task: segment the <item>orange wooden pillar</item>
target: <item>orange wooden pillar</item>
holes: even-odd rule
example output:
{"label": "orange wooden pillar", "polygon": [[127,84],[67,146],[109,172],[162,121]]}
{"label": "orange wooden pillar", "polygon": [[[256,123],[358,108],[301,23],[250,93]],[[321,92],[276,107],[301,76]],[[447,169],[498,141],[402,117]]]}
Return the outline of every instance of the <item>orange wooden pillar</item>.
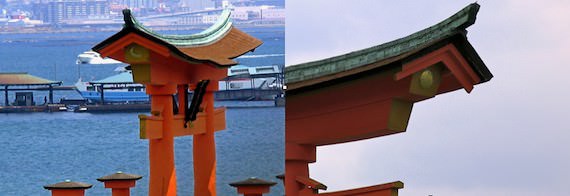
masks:
{"label": "orange wooden pillar", "polygon": [[286,169],[284,181],[286,188],[286,195],[298,195],[304,191],[309,193],[305,186],[297,181],[297,177],[302,176],[309,176],[309,171],[308,164],[311,163],[316,162],[316,145],[302,145],[294,143],[286,142],[285,146],[286,154],[285,152],[286,160],[285,169]]}
{"label": "orange wooden pillar", "polygon": [[276,183],[253,177],[252,177],[245,180],[237,182],[230,183],[230,186],[236,187],[239,194],[243,194],[245,196],[261,196],[265,193],[269,193],[270,191],[270,187],[275,185]]}
{"label": "orange wooden pillar", "polygon": [[128,174],[118,171],[120,172],[99,178],[97,180],[104,183],[105,188],[111,188],[112,190],[112,196],[130,196],[130,188],[134,187],[136,185],[136,181],[142,178],[142,176],[132,174]]}
{"label": "orange wooden pillar", "polygon": [[211,82],[207,89],[203,99],[204,112],[206,113],[206,118],[205,133],[194,135],[193,142],[194,172],[194,180],[195,182],[194,187],[195,195],[202,195],[207,196],[216,195],[216,164],[215,141],[214,133],[215,129],[214,108],[214,93],[218,88],[218,81],[211,81]]}
{"label": "orange wooden pillar", "polygon": [[176,173],[174,159],[174,136],[172,128],[173,120],[173,110],[172,95],[176,93],[177,89],[175,84],[155,85],[146,85],[147,92],[150,96],[151,102],[151,115],[161,117],[162,119],[162,137],[158,139],[149,139],[149,154],[150,180],[149,195],[164,195],[173,196],[177,194],[176,189]]}
{"label": "orange wooden pillar", "polygon": [[64,182],[61,182],[54,184],[44,186],[44,188],[51,191],[52,192],[52,196],[84,196],[85,192],[85,190],[90,188],[93,186],[90,184],[79,182],[73,182],[69,180],[65,180]]}

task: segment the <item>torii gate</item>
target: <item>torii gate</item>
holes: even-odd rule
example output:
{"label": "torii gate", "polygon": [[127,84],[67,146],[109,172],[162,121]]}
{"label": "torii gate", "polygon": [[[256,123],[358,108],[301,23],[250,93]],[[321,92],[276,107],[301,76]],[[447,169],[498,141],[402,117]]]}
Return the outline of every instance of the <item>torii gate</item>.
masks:
{"label": "torii gate", "polygon": [[285,183],[287,196],[326,195],[361,195],[394,196],[403,185],[401,181],[350,190],[318,194],[318,189],[327,189],[324,185],[309,177],[308,164],[316,161],[316,147],[326,145],[350,142],[404,132],[407,126],[413,104],[420,101],[432,98],[437,95],[463,88],[469,93],[474,85],[488,81],[493,77],[492,75],[467,39],[467,27],[473,24],[480,5],[473,3],[449,18],[433,26],[403,38],[377,46],[322,60],[287,67],[285,73],[287,88],[286,123],[286,166]]}
{"label": "torii gate", "polygon": [[[130,64],[135,82],[144,84],[151,100],[151,116],[139,115],[140,121],[140,138],[149,140],[150,175],[149,195],[155,196],[170,195],[176,195],[176,179],[174,159],[174,137],[189,135],[193,135],[194,183],[194,195],[205,196],[216,195],[215,181],[216,167],[214,132],[225,129],[225,108],[214,109],[214,91],[218,90],[218,81],[227,76],[227,67],[237,64],[233,59],[257,48],[263,42],[235,28],[230,20],[230,12],[226,10],[221,15],[219,20],[212,26],[202,32],[191,35],[160,35],[144,27],[134,18],[129,10],[123,10],[125,24],[122,30],[93,47],[93,50],[100,53],[102,57],[109,57]],[[194,95],[189,109],[187,105],[187,92],[194,88]],[[174,94],[178,94],[178,104],[174,98]]]}

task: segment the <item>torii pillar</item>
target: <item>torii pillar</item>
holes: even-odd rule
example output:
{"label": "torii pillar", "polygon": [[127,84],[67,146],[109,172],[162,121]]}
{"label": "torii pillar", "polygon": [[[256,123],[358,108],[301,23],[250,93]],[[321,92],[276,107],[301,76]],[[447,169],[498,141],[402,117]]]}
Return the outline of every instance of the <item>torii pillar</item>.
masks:
{"label": "torii pillar", "polygon": [[461,89],[469,93],[476,85],[490,80],[492,75],[468,41],[466,35],[466,28],[474,23],[479,4],[474,3],[442,22],[424,30],[400,39],[380,45],[323,60],[290,66],[285,70],[287,89],[286,122],[286,164],[285,183],[287,196],[313,196],[317,195],[336,196],[363,196],[367,195],[384,196],[395,196],[404,185],[400,181],[342,191],[318,193],[328,187],[310,177],[308,164],[316,162],[316,147],[356,141],[399,133],[406,131],[413,105],[418,102],[432,98],[440,94]]}
{"label": "torii pillar", "polygon": [[[161,35],[145,28],[134,18],[129,10],[123,10],[125,25],[121,31],[95,46],[93,50],[100,53],[104,57],[109,57],[129,64],[132,69],[134,82],[144,84],[151,101],[151,116],[139,115],[140,123],[140,138],[149,140],[149,158],[150,162],[149,195],[153,196],[172,195],[177,195],[176,176],[174,158],[174,137],[190,135],[194,136],[193,152],[194,166],[194,195],[201,196],[211,196],[216,195],[216,158],[214,132],[225,129],[225,108],[214,108],[214,92],[218,90],[218,81],[226,77],[228,67],[237,64],[233,59],[258,47],[262,42],[233,27],[227,10],[223,12],[219,20],[211,27],[200,33],[192,35]],[[187,104],[188,90],[194,90],[192,104]],[[178,97],[178,105],[174,102],[176,93]]]}

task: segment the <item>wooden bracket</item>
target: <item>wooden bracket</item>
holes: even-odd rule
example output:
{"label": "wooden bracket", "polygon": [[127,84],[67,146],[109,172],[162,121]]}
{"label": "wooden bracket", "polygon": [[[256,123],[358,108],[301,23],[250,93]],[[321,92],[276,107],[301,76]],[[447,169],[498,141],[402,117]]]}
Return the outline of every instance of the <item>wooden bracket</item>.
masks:
{"label": "wooden bracket", "polygon": [[[184,128],[184,115],[174,115],[173,125],[173,132],[175,137],[190,135],[202,134],[206,132],[206,113],[202,112],[197,115],[197,119],[190,125]],[[159,116],[155,116],[139,115],[140,123],[140,139],[158,139],[162,138],[163,134],[163,123],[164,119]],[[226,123],[225,114],[226,108],[222,107],[214,109],[214,131],[220,131],[226,129]]]}
{"label": "wooden bracket", "polygon": [[480,80],[479,76],[475,73],[468,63],[463,57],[453,44],[449,44],[425,56],[421,57],[403,65],[402,70],[395,75],[395,80],[400,80],[409,76],[427,69],[432,66],[442,63],[453,75],[466,91],[469,93],[473,90],[473,85],[478,83]]}

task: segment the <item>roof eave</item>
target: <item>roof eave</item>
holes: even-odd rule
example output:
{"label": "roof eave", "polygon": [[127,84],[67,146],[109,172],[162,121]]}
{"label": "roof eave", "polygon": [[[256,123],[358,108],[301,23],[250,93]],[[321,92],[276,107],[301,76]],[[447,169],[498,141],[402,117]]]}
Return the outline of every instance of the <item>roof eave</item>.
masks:
{"label": "roof eave", "polygon": [[[231,60],[246,53],[252,51],[262,44],[258,44],[250,50],[245,51],[239,55],[230,57],[224,62],[208,59],[198,59],[188,55],[181,51],[180,51],[178,47],[193,47],[189,45],[177,45],[170,43],[164,39],[154,34],[156,33],[149,33],[148,30],[136,22],[129,9],[123,10],[125,24],[119,32],[99,43],[92,48],[92,51],[99,52],[105,48],[110,46],[116,41],[131,33],[134,33],[161,45],[167,48],[182,60],[191,63],[209,64],[217,67],[224,68],[238,64],[235,60]],[[201,43],[195,46],[194,47],[211,44],[214,44],[226,35],[233,27],[232,22],[226,21],[230,18],[222,20],[226,20],[216,24],[212,27],[205,30],[204,32],[196,34],[198,38],[200,34],[205,34],[210,35],[217,34],[217,37],[207,39],[211,42]],[[102,56],[107,56],[109,55],[102,54]]]}
{"label": "roof eave", "polygon": [[333,77],[330,75],[326,75],[308,80],[300,81],[286,84],[290,87],[291,86],[294,88],[287,88],[288,93],[294,93],[308,90],[322,86],[327,86],[333,84],[339,83],[369,72],[374,73],[400,66],[404,64],[445,46],[445,45],[452,44],[458,49],[462,56],[466,59],[470,66],[477,74],[481,79],[478,84],[486,82],[492,79],[493,76],[488,68],[482,60],[476,51],[468,41],[464,32],[458,32],[440,40],[427,44],[421,48],[410,53],[406,53],[401,56],[394,57],[394,60],[389,60],[383,64],[372,66],[370,68],[364,67],[372,64],[362,66],[360,71],[356,71],[341,77]]}
{"label": "roof eave", "polygon": [[[424,29],[417,32],[396,40],[379,45],[326,59],[310,62],[289,66],[286,69],[286,83],[292,83],[315,77],[320,77],[326,75],[333,74],[336,72],[354,68],[372,63],[384,59],[393,57],[412,50],[439,39],[453,35],[457,33],[466,33],[465,29],[475,23],[477,13],[480,7],[477,3],[472,3],[453,15],[437,24]],[[314,73],[308,77],[303,76],[310,71]],[[336,65],[341,65],[340,70]]]}

